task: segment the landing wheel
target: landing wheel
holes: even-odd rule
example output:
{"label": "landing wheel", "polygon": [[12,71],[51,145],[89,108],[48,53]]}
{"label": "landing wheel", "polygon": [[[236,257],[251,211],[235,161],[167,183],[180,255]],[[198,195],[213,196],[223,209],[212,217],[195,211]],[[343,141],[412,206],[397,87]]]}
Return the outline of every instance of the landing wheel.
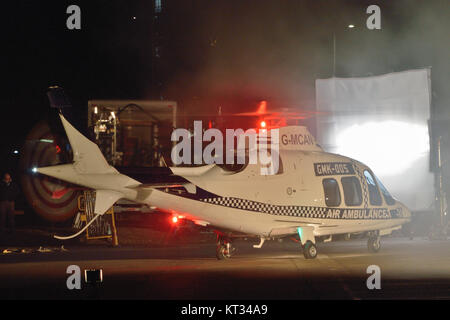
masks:
{"label": "landing wheel", "polygon": [[218,237],[218,239],[216,251],[216,256],[218,260],[222,260],[231,258],[232,254],[235,252],[235,248],[232,245],[231,241],[222,237]]}
{"label": "landing wheel", "polygon": [[217,247],[216,252],[216,256],[218,260],[222,260],[231,258],[231,255],[229,251],[225,245],[221,245]]}
{"label": "landing wheel", "polygon": [[376,253],[380,250],[381,246],[380,241],[380,237],[369,237],[367,245],[368,247],[369,252]]}
{"label": "landing wheel", "polygon": [[312,243],[312,241],[308,240],[303,247],[303,252],[305,259],[312,259],[316,258],[317,254],[317,249],[315,245],[315,244]]}

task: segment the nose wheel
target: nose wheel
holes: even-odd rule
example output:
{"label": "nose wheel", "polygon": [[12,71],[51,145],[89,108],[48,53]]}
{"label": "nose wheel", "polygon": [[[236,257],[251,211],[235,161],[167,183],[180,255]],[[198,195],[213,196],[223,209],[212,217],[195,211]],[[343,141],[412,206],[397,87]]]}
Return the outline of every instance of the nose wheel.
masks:
{"label": "nose wheel", "polygon": [[381,248],[380,237],[378,236],[376,237],[369,237],[367,245],[368,247],[369,252],[375,253],[379,252],[380,248]]}
{"label": "nose wheel", "polygon": [[317,249],[315,245],[315,244],[312,243],[312,241],[308,240],[303,247],[303,252],[305,259],[315,259],[317,256]]}

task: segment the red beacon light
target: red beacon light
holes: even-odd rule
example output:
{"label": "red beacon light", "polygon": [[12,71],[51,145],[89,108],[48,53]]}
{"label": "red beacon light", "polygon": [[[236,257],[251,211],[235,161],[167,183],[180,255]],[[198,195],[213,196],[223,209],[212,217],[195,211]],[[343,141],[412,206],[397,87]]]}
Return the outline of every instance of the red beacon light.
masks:
{"label": "red beacon light", "polygon": [[171,217],[171,221],[173,224],[177,224],[181,219],[185,218],[185,216],[179,215],[174,215]]}
{"label": "red beacon light", "polygon": [[262,133],[266,133],[267,131],[267,125],[266,121],[262,120],[261,122],[260,120],[259,127],[259,132]]}

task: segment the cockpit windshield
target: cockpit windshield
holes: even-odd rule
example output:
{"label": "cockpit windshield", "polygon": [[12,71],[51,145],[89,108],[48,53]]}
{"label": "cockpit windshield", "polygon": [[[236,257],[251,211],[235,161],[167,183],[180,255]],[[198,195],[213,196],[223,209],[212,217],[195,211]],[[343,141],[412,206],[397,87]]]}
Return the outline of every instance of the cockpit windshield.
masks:
{"label": "cockpit windshield", "polygon": [[382,193],[386,203],[389,205],[393,205],[397,202],[396,201],[390,194],[386,188],[378,178],[378,177],[375,176],[375,178]]}

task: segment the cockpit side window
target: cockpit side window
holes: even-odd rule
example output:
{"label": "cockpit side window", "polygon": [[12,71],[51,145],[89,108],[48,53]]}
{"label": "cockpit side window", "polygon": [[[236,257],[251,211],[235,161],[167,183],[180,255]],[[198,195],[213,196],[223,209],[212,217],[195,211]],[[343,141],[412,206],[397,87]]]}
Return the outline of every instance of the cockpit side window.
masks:
{"label": "cockpit side window", "polygon": [[365,170],[364,175],[366,179],[367,184],[369,193],[370,204],[373,205],[377,205],[377,206],[382,204],[382,200],[381,195],[378,189],[377,185],[373,176],[369,171]]}
{"label": "cockpit side window", "polygon": [[343,187],[345,203],[348,206],[358,206],[362,204],[362,192],[360,183],[357,177],[344,177],[340,179]]}
{"label": "cockpit side window", "polygon": [[378,178],[378,177],[375,176],[377,182],[379,186],[385,200],[386,204],[390,205],[394,205],[396,202],[396,201],[390,194],[386,188]]}
{"label": "cockpit side window", "polygon": [[322,180],[324,190],[326,206],[333,207],[339,206],[341,202],[341,198],[338,184],[336,180],[331,178],[327,178]]}

